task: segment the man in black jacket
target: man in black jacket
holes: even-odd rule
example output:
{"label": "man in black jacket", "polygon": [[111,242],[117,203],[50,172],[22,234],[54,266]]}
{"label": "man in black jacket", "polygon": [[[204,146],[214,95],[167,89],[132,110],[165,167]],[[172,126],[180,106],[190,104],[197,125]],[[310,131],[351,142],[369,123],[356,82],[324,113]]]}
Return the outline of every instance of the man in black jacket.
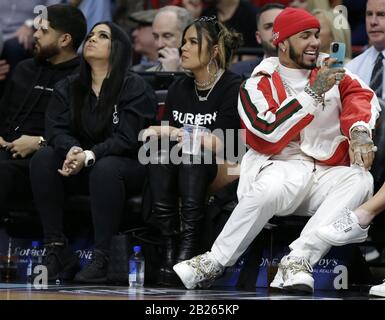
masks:
{"label": "man in black jacket", "polygon": [[34,48],[34,58],[23,61],[16,67],[0,104],[0,214],[5,213],[7,209],[7,202],[11,196],[19,199],[31,194],[29,178],[29,162],[32,154],[44,144],[44,125],[45,111],[48,105],[55,84],[76,71],[79,65],[79,58],[76,53],[86,34],[86,21],[82,12],[73,6],[60,4],[47,7],[47,20],[40,20],[39,26],[34,34],[35,43]]}

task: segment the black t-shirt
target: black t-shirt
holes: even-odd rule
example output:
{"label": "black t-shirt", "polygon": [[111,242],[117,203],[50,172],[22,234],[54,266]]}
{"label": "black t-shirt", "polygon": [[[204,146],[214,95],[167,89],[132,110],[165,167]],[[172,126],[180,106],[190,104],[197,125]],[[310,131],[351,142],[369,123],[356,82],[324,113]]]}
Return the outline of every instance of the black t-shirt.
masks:
{"label": "black t-shirt", "polygon": [[[225,147],[232,141],[236,156],[237,152],[239,138],[238,131],[240,128],[240,120],[237,109],[238,97],[241,80],[240,76],[230,71],[225,71],[214,87],[209,96],[207,91],[196,91],[193,77],[185,76],[173,82],[169,88],[166,100],[166,112],[163,121],[169,121],[170,126],[179,128],[186,124],[190,124],[202,126],[208,129],[224,141]],[[208,96],[207,101],[199,101],[198,96]],[[224,129],[219,132],[214,129]],[[227,131],[226,133],[225,129],[234,129]],[[230,138],[229,142],[226,141]]]}
{"label": "black t-shirt", "polygon": [[211,131],[218,128],[223,129],[236,129],[240,128],[240,121],[237,109],[237,104],[241,78],[237,75],[229,71],[225,71],[211,92],[208,96],[207,101],[199,101],[197,94],[200,96],[206,96],[209,90],[205,91],[195,91],[195,86],[193,78],[186,76],[174,81],[169,88],[166,100],[166,112],[163,120],[169,121],[170,125],[176,127],[181,127],[185,124],[192,124],[205,127]]}

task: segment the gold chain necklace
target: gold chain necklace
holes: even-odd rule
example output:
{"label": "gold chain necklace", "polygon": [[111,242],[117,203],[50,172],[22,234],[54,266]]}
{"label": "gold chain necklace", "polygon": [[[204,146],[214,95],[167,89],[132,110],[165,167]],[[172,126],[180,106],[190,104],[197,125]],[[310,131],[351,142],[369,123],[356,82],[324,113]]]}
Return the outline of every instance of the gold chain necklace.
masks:
{"label": "gold chain necklace", "polygon": [[198,81],[194,79],[194,82],[196,86],[203,90],[204,90],[210,86],[214,83],[217,77],[218,73],[215,74],[215,75],[208,80],[203,82],[198,82]]}
{"label": "gold chain necklace", "polygon": [[[288,96],[295,96],[296,94],[295,90],[281,77],[282,82],[286,92]],[[309,80],[305,86],[305,87],[309,84]]]}
{"label": "gold chain necklace", "polygon": [[225,71],[221,69],[218,73],[218,74],[212,86],[209,91],[206,95],[207,96],[200,96],[198,93],[197,87],[196,82],[194,86],[194,87],[196,95],[199,101],[207,101],[209,96],[214,88],[216,84],[221,77],[224,72]]}

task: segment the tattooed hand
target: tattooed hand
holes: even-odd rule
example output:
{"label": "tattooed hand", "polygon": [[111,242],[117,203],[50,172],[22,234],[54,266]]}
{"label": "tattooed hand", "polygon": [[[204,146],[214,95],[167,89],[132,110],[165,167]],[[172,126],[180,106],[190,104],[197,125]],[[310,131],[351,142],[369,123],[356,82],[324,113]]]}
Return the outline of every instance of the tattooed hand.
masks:
{"label": "tattooed hand", "polygon": [[325,93],[332,88],[335,84],[343,79],[345,72],[344,68],[331,68],[328,66],[337,61],[337,59],[331,59],[326,60],[324,65],[319,70],[316,78],[314,82],[310,87],[317,95],[321,95]]}
{"label": "tattooed hand", "polygon": [[369,170],[371,166],[374,159],[374,153],[376,149],[371,138],[368,131],[365,127],[361,126],[357,126],[352,130],[350,144],[349,153],[351,164],[356,164],[363,167],[367,170]]}

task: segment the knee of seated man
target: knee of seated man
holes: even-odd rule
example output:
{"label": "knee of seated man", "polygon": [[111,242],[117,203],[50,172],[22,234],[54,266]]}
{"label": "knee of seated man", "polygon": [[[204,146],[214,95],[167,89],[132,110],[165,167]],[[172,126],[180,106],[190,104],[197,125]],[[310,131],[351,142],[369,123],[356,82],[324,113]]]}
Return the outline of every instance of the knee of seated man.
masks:
{"label": "knee of seated man", "polygon": [[355,168],[351,170],[350,169],[349,175],[345,176],[348,181],[348,187],[356,192],[360,192],[363,195],[367,195],[369,196],[373,194],[374,182],[373,176],[372,175],[369,171],[365,171],[360,169]]}
{"label": "knee of seated man", "polygon": [[285,190],[287,187],[285,183],[286,182],[283,178],[279,177],[274,177],[274,179],[271,177],[265,177],[264,179],[260,179],[253,183],[253,187],[252,196],[256,198],[259,202],[267,205],[272,203],[276,201],[283,201],[285,194]]}

